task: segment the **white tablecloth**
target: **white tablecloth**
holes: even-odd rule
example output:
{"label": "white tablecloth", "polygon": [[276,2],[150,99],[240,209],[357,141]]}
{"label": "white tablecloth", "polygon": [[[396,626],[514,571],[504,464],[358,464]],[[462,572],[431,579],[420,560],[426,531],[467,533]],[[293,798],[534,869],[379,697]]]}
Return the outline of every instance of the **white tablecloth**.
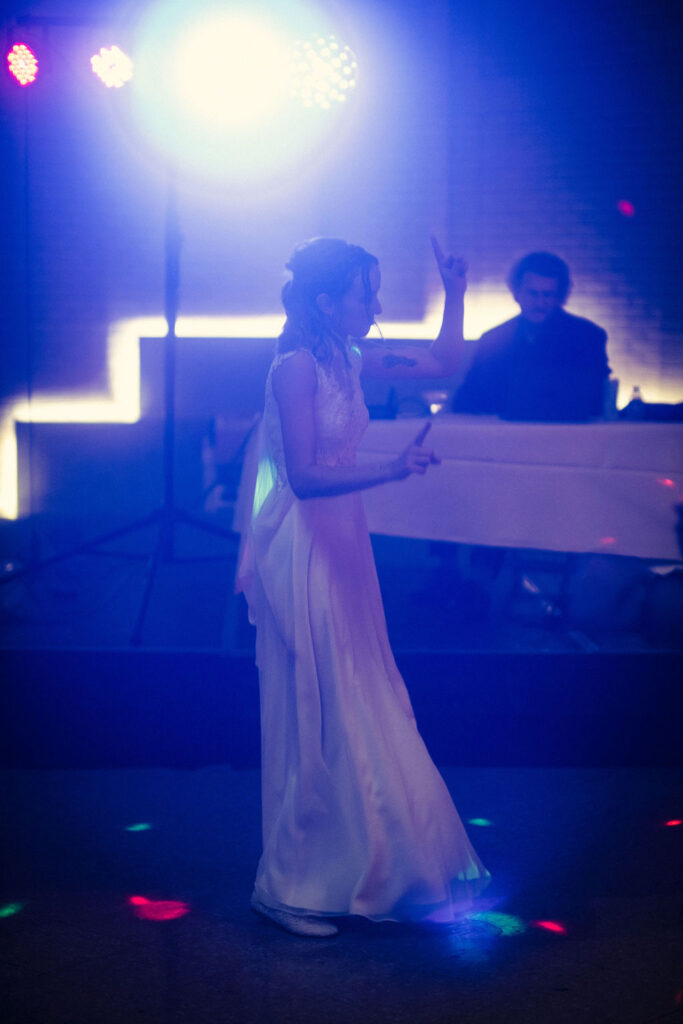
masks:
{"label": "white tablecloth", "polygon": [[[445,415],[435,417],[426,443],[442,457],[442,465],[431,468],[425,475],[363,492],[371,533],[483,545],[579,552],[598,552],[667,560],[680,558],[675,532],[675,503],[683,501],[683,425],[647,423],[545,424],[508,423],[492,418]],[[371,421],[361,445],[358,461],[380,461],[396,455],[415,437],[424,420],[400,419],[393,421]]]}

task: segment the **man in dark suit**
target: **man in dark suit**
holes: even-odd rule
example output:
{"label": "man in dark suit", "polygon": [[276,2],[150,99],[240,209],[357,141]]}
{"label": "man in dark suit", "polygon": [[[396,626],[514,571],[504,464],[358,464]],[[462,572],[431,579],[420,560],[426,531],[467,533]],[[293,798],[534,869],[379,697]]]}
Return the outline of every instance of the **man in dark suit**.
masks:
{"label": "man in dark suit", "polygon": [[453,411],[496,415],[509,420],[579,422],[602,416],[606,383],[609,373],[606,351],[607,333],[593,322],[567,313],[563,308],[571,288],[569,268],[563,260],[550,253],[536,252],[524,256],[512,269],[507,283],[520,309],[520,315],[486,332],[480,339],[470,368],[454,399]]}

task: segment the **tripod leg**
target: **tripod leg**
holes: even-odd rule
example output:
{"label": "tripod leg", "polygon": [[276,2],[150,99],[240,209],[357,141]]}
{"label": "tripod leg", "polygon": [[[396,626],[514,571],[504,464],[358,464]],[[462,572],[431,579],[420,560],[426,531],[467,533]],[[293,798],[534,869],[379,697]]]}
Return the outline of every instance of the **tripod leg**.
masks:
{"label": "tripod leg", "polygon": [[88,541],[82,542],[66,550],[35,562],[21,568],[9,571],[0,576],[0,584],[11,581],[36,572],[44,568],[72,558],[78,555],[94,551],[99,547],[119,538],[146,528],[155,524],[159,519],[159,513],[155,512],[144,518],[120,528],[108,532]]}
{"label": "tripod leg", "polygon": [[162,517],[156,545],[153,553],[148,563],[145,578],[144,587],[137,615],[130,639],[131,645],[138,646],[141,642],[143,630],[152,590],[160,562],[169,543],[170,521]]}
{"label": "tripod leg", "polygon": [[233,530],[210,523],[197,516],[180,509],[174,509],[174,516],[176,520],[203,532],[229,540],[236,545],[239,543],[239,535]]}

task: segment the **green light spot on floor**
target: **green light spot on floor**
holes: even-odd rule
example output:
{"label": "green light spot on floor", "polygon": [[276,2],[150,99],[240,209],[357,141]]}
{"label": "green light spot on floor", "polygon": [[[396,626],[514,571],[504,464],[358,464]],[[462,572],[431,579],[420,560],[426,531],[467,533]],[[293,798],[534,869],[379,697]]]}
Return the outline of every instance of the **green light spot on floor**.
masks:
{"label": "green light spot on floor", "polygon": [[20,902],[15,902],[0,907],[0,918],[8,918],[18,913],[22,910],[24,905]]}
{"label": "green light spot on floor", "polygon": [[127,826],[126,826],[125,830],[131,832],[140,832],[150,830],[153,826],[149,823],[142,822],[144,823],[137,823]]}
{"label": "green light spot on floor", "polygon": [[486,922],[499,930],[502,935],[514,935],[523,933],[526,929],[526,923],[521,919],[515,916],[497,912],[490,912],[486,911],[470,915],[470,919]]}
{"label": "green light spot on floor", "polygon": [[494,823],[488,819],[484,818],[473,818],[468,820],[468,824],[481,827],[491,827]]}

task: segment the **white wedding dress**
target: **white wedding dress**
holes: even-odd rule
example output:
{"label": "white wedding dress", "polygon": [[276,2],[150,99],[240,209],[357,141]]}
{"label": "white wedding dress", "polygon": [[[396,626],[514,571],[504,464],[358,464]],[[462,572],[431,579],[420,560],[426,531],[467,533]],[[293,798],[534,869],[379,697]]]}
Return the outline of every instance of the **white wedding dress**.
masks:
{"label": "white wedding dress", "polygon": [[[238,582],[248,599],[250,618],[257,628],[256,652],[261,694],[263,851],[258,868],[254,894],[270,908],[311,915],[359,915],[376,920],[448,920],[467,907],[491,877],[472,848],[447,789],[418,733],[407,690],[391,654],[361,493],[297,500],[287,482],[278,407],[272,388],[272,372],[290,353],[276,357],[268,377],[252,521],[245,535]],[[369,421],[358,377],[362,354],[350,348],[351,371],[342,378],[316,361],[317,387],[315,406],[318,463],[329,466],[354,464],[356,447]]]}

